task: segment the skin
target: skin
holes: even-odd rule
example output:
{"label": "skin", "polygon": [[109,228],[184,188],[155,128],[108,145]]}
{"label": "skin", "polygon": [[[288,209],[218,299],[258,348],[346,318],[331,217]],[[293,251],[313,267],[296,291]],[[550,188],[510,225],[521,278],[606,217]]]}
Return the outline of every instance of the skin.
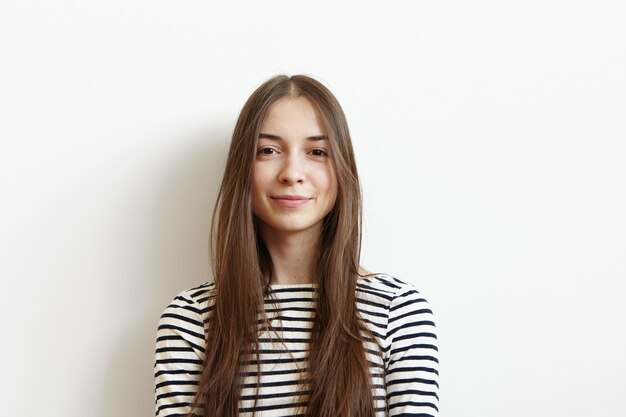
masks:
{"label": "skin", "polygon": [[[275,268],[270,284],[302,284],[315,282],[314,272],[323,218],[329,213],[335,203],[337,195],[337,181],[330,157],[330,145],[324,131],[321,117],[309,100],[303,97],[285,97],[277,101],[269,108],[257,141],[257,152],[253,166],[251,192],[253,210],[260,220],[260,234],[267,247]],[[280,196],[301,196],[307,199],[299,201],[281,199]]]}

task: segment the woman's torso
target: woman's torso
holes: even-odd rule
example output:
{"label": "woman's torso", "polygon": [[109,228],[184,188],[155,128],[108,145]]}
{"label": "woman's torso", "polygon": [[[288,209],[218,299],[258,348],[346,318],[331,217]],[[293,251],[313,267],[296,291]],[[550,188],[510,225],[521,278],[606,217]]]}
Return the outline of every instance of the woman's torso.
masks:
{"label": "woman's torso", "polygon": [[[307,384],[303,380],[308,364],[308,349],[313,321],[318,287],[314,284],[298,284],[294,285],[273,285],[271,293],[265,299],[265,311],[274,331],[259,328],[259,353],[260,375],[257,369],[256,360],[241,365],[245,376],[240,402],[240,415],[261,417],[296,416],[298,407],[306,402]],[[161,341],[157,340],[157,416],[172,416],[181,411],[189,409],[184,404],[191,401],[204,357],[204,338],[208,316],[212,308],[215,291],[214,283],[208,283],[179,294],[163,315],[159,328]],[[401,388],[402,373],[391,377],[388,372],[390,356],[389,322],[392,302],[399,292],[418,294],[411,285],[392,277],[377,276],[358,280],[357,286],[357,307],[360,318],[374,336],[374,341],[363,331],[365,352],[369,363],[373,398],[378,417],[387,415],[388,398],[386,385],[394,384],[394,390]],[[172,389],[189,394],[183,397],[170,394]],[[258,377],[259,382],[258,401],[254,404]],[[396,400],[402,400],[402,395],[396,395]],[[174,362],[179,369],[171,369]],[[411,309],[418,314],[420,310]]]}

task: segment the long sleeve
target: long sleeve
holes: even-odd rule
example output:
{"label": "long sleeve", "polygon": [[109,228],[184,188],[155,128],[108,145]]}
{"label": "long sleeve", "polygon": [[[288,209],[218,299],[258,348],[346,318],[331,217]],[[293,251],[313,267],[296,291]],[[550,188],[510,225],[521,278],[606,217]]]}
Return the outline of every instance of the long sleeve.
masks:
{"label": "long sleeve", "polygon": [[396,292],[390,306],[386,337],[385,356],[387,396],[387,404],[390,417],[403,416],[436,417],[438,414],[439,392],[438,377],[438,350],[433,315],[427,302],[412,285],[404,283]]}
{"label": "long sleeve", "polygon": [[156,417],[168,417],[183,416],[190,412],[190,404],[195,396],[204,358],[204,329],[201,311],[191,292],[187,291],[178,295],[164,311],[159,321],[157,333],[154,370],[155,374]]}

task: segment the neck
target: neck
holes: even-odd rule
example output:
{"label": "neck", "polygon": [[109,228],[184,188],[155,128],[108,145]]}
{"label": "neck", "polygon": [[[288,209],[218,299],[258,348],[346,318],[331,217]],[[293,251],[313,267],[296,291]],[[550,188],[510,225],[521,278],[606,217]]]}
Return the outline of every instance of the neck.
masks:
{"label": "neck", "polygon": [[272,260],[273,266],[273,274],[269,284],[300,284],[313,283],[317,281],[316,272],[317,256],[319,252],[320,230],[316,228],[295,233],[283,233],[270,230],[262,225],[260,226],[260,234],[267,248]]}

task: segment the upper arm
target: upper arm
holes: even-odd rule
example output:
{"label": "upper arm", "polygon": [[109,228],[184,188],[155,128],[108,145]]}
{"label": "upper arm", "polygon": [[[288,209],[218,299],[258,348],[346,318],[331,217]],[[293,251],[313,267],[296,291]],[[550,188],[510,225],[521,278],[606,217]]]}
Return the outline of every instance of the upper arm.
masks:
{"label": "upper arm", "polygon": [[407,415],[416,416],[438,416],[438,353],[436,331],[432,312],[426,300],[410,285],[405,285],[398,289],[390,306],[388,326],[387,327],[385,357],[387,396],[389,416]]}
{"label": "upper arm", "polygon": [[204,359],[204,329],[202,316],[197,304],[191,300],[181,295],[175,298],[172,302],[164,311],[160,318],[157,333],[154,369],[155,377],[156,416],[161,417],[186,415],[190,410],[190,404],[195,397]]}

